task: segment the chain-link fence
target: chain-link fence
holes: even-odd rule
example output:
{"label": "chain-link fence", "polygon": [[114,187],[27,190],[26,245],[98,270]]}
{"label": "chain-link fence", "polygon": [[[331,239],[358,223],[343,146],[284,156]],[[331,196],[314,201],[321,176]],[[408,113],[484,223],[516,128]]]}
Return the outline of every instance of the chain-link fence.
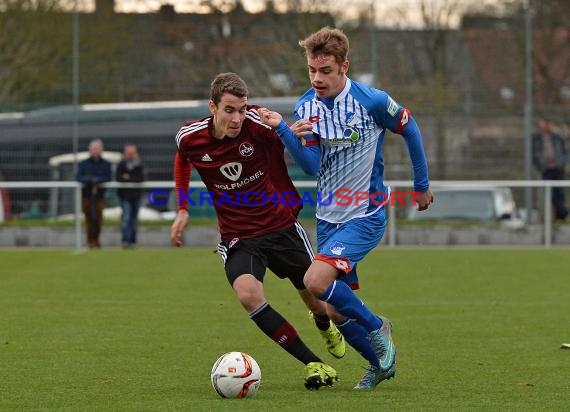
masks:
{"label": "chain-link fence", "polygon": [[[397,10],[390,14],[373,2],[357,2],[359,17],[349,18],[337,8],[290,2],[284,10],[267,1],[266,8],[255,14],[231,1],[220,10],[211,5],[209,14],[182,13],[170,6],[141,13],[113,12],[113,1],[97,1],[79,10],[79,111],[72,108],[72,11],[61,2],[44,0],[37,2],[0,0],[0,178],[6,181],[73,181],[73,164],[68,157],[74,150],[74,118],[77,122],[79,152],[85,150],[90,139],[102,138],[107,153],[120,152],[126,143],[136,143],[143,160],[148,181],[171,181],[175,148],[174,135],[183,121],[208,116],[209,81],[219,72],[235,71],[247,81],[252,101],[279,111],[291,122],[294,102],[309,86],[305,59],[297,41],[321,26],[341,24],[351,41],[349,77],[380,87],[412,111],[422,130],[432,179],[449,180],[509,180],[526,178],[524,105],[528,86],[525,80],[525,11],[523,2],[508,2],[512,7],[503,7],[501,13],[474,8],[455,9],[455,25],[441,19],[424,19],[422,29],[412,28]],[[556,131],[568,141],[570,126],[570,30],[566,20],[564,0],[535,1],[533,33],[533,87],[534,117],[545,116],[552,120]],[[11,219],[51,219],[72,209],[65,189],[54,194],[54,189],[20,189],[10,196],[10,209],[4,213]],[[412,172],[404,140],[388,132],[384,142],[385,176],[386,180],[409,180]],[[542,191],[533,190],[531,200],[537,222],[544,215]],[[405,3],[409,15],[421,15],[423,1]],[[310,180],[289,159],[291,176],[296,180]],[[525,189],[513,188],[514,201],[524,208]],[[113,191],[109,191],[108,205],[116,207]],[[390,24],[399,14],[402,25]]]}

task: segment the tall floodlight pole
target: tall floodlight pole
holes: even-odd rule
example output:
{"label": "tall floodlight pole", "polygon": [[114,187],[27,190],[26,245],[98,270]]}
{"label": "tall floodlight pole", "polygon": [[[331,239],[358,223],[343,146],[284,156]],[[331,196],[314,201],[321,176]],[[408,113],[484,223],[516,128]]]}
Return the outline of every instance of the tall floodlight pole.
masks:
{"label": "tall floodlight pole", "polygon": [[[72,18],[72,83],[73,115],[72,138],[73,154],[74,152],[73,173],[76,177],[78,165],[78,139],[79,85],[79,30],[78,7],[78,0],[74,0]],[[74,192],[75,226],[75,250],[81,249],[81,191],[77,187]]]}
{"label": "tall floodlight pole", "polygon": [[[524,115],[525,117],[524,121],[525,175],[525,180],[531,180],[532,176],[532,144],[533,106],[533,63],[532,59],[533,49],[533,5],[532,0],[527,0],[525,32],[526,37],[525,44],[525,57],[526,79],[526,99]],[[532,192],[530,187],[525,188],[525,197],[527,224],[531,223],[532,203]]]}

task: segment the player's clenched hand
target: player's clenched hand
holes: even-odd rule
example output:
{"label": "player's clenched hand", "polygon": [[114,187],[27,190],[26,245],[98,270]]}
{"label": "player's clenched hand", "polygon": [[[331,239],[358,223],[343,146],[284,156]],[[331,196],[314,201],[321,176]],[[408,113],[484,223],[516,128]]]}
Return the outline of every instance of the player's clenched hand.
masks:
{"label": "player's clenched hand", "polygon": [[270,110],[266,108],[260,108],[259,107],[258,112],[263,123],[274,128],[278,126],[282,119],[282,116],[278,113]]}
{"label": "player's clenched hand", "polygon": [[433,203],[434,199],[433,193],[428,189],[427,191],[418,195],[416,195],[415,199],[418,205],[417,210],[422,211],[428,209],[429,205]]}
{"label": "player's clenched hand", "polygon": [[293,132],[299,139],[307,136],[312,135],[312,123],[307,119],[301,119],[293,123],[290,127]]}
{"label": "player's clenched hand", "polygon": [[312,124],[310,120],[306,119],[301,119],[289,126],[293,132],[301,142],[304,147],[306,143],[305,137],[311,135],[312,135]]}
{"label": "player's clenched hand", "polygon": [[171,243],[177,247],[182,247],[182,234],[184,229],[188,223],[189,219],[188,211],[184,210],[179,210],[177,214],[176,218],[171,227]]}

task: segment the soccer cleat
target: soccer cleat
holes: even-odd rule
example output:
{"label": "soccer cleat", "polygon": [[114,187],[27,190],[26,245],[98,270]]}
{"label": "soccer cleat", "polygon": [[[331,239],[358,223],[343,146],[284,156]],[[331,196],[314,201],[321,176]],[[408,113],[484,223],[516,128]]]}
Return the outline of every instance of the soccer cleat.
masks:
{"label": "soccer cleat", "polygon": [[391,336],[392,326],[391,322],[386,318],[380,317],[383,323],[382,327],[379,329],[369,333],[369,339],[374,350],[378,358],[381,372],[387,373],[393,369],[395,374],[396,351],[396,347]]}
{"label": "soccer cleat", "polygon": [[[328,352],[333,356],[340,359],[345,356],[346,350],[346,346],[345,341],[343,336],[332,321],[329,321],[330,326],[326,331],[318,330],[325,341]],[[310,319],[315,320],[313,312],[309,312]]]}
{"label": "soccer cleat", "polygon": [[389,380],[395,377],[396,369],[395,362],[391,369],[384,372],[374,366],[370,365],[366,368],[365,374],[354,388],[358,390],[369,389],[373,389],[381,382],[385,380]]}
{"label": "soccer cleat", "polygon": [[321,362],[311,362],[306,365],[305,387],[309,390],[318,389],[323,386],[333,386],[333,382],[338,381],[337,373],[335,369],[330,366],[325,364]]}

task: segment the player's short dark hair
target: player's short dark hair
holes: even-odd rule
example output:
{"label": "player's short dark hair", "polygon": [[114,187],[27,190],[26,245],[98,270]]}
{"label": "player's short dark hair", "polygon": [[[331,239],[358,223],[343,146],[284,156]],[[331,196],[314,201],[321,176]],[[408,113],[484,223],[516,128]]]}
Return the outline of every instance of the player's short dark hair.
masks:
{"label": "player's short dark hair", "polygon": [[244,80],[234,73],[229,72],[227,73],[222,73],[217,75],[211,84],[210,98],[216,106],[221,99],[224,93],[228,93],[240,98],[248,96],[248,89]]}
{"label": "player's short dark hair", "polygon": [[338,63],[341,64],[347,59],[349,48],[349,41],[347,36],[340,29],[332,28],[327,26],[310,35],[303,40],[299,41],[299,45],[305,49],[306,56],[327,55],[333,56]]}

